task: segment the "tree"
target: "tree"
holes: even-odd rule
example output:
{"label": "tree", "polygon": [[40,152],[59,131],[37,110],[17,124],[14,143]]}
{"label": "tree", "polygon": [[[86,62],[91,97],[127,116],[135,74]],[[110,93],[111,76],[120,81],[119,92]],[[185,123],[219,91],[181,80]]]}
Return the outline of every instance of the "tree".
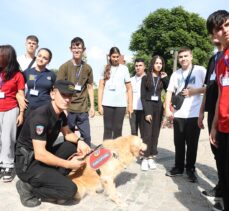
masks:
{"label": "tree", "polygon": [[166,72],[171,74],[172,70],[173,60],[171,53],[170,54],[171,50],[176,50],[180,48],[185,46],[191,48],[193,51],[193,63],[196,64],[202,65],[206,67],[209,59],[213,51],[213,47],[207,33],[205,23],[207,22],[196,13],[190,13],[186,11],[181,7],[175,7],[170,10],[166,9],[159,9],[154,12],[149,14],[143,21],[138,30],[133,33],[131,38],[130,47],[129,47],[131,51],[134,51],[134,57],[141,57],[146,59],[148,63],[152,56],[158,54],[164,58],[166,62]]}

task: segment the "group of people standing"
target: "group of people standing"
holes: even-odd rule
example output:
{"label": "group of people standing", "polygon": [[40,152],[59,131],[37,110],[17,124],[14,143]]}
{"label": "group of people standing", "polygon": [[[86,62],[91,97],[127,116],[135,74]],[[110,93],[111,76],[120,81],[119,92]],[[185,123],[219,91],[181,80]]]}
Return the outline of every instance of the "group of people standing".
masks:
{"label": "group of people standing", "polygon": [[[89,118],[95,116],[93,81],[93,71],[89,64],[83,61],[83,54],[86,48],[83,39],[76,37],[71,40],[70,47],[72,58],[59,67],[57,74],[47,68],[52,58],[52,52],[47,48],[40,48],[36,54],[39,42],[37,36],[31,35],[26,38],[26,54],[17,58],[14,48],[9,45],[0,45],[0,142],[1,146],[0,159],[0,175],[4,182],[12,181],[15,167],[19,180],[16,185],[23,205],[30,207],[37,206],[41,203],[40,199],[51,199],[56,201],[72,198],[77,191],[77,186],[71,182],[69,178],[65,177],[72,169],[77,169],[86,163],[77,159],[91,151],[91,138]],[[98,92],[98,112],[103,115],[104,125],[104,131],[103,140],[114,139],[122,135],[122,127],[125,114],[128,112],[132,135],[138,135],[138,129],[143,140],[147,145],[147,150],[143,152],[141,170],[145,171],[156,168],[155,158],[158,153],[157,147],[163,113],[169,118],[173,118],[174,126],[175,166],[165,173],[171,177],[182,174],[186,170],[189,181],[196,182],[195,167],[200,130],[203,126],[204,111],[208,111],[208,126],[212,150],[215,156],[219,178],[219,184],[212,190],[201,193],[206,197],[223,198],[224,204],[224,210],[229,210],[228,202],[229,191],[228,180],[229,176],[228,167],[229,158],[228,135],[229,131],[228,106],[228,83],[229,57],[228,51],[229,43],[229,13],[224,10],[220,10],[210,15],[207,21],[207,29],[212,38],[213,42],[221,52],[211,57],[207,71],[204,67],[192,63],[192,50],[187,47],[181,48],[178,53],[178,61],[181,68],[172,73],[170,80],[165,71],[165,60],[159,55],[153,55],[148,68],[143,58],[136,58],[134,62],[135,75],[131,78],[127,67],[120,63],[120,50],[116,47],[111,48],[109,54],[109,61],[102,72],[99,83]],[[178,109],[171,109],[173,95],[177,95],[179,92],[184,97],[182,106]],[[55,146],[59,131],[63,133],[65,141]],[[166,97],[163,105],[161,97],[162,90],[166,90]],[[81,137],[77,136],[75,132],[76,128],[80,133]],[[220,204],[213,205],[220,210]],[[71,157],[76,151],[77,155]]]}

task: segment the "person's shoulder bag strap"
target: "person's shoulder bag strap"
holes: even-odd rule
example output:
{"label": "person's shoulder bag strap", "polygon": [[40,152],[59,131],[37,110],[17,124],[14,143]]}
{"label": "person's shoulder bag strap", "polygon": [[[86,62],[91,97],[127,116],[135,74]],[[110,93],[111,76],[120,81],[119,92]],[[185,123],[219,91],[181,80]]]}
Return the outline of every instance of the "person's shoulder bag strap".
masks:
{"label": "person's shoulder bag strap", "polygon": [[185,85],[183,89],[187,89],[186,88],[189,82],[190,77],[194,68],[194,66],[193,64],[190,72],[185,81]]}
{"label": "person's shoulder bag strap", "polygon": [[34,63],[36,59],[36,57],[34,57],[28,66],[27,69],[30,69]]}

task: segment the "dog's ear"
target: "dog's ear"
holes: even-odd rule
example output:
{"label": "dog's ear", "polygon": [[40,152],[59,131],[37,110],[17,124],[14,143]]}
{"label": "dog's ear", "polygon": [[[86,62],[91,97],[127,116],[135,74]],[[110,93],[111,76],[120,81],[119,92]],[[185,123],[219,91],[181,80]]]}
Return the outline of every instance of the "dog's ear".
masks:
{"label": "dog's ear", "polygon": [[134,157],[138,157],[140,152],[140,147],[137,145],[131,145],[131,153],[132,153]]}
{"label": "dog's ear", "polygon": [[130,146],[130,150],[132,154],[136,157],[139,156],[140,151],[141,147],[141,143],[137,140],[139,139],[136,139],[133,137],[132,136],[133,140],[131,142]]}

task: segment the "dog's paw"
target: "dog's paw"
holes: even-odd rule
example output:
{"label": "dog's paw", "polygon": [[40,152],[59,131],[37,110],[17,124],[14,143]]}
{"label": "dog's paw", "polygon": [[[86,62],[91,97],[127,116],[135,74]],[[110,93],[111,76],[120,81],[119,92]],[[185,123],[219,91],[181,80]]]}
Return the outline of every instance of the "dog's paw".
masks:
{"label": "dog's paw", "polygon": [[121,200],[116,204],[120,207],[123,208],[129,207],[127,206],[129,205],[125,202]]}
{"label": "dog's paw", "polygon": [[128,204],[121,199],[121,196],[120,198],[117,194],[116,196],[110,197],[112,201],[113,201],[118,205],[116,206],[122,207],[123,207],[123,208],[128,206]]}
{"label": "dog's paw", "polygon": [[104,188],[101,183],[99,183],[96,188],[95,191],[95,192],[99,194],[104,192]]}
{"label": "dog's paw", "polygon": [[101,188],[97,188],[95,192],[99,194],[100,194],[104,192],[104,190],[101,186]]}

